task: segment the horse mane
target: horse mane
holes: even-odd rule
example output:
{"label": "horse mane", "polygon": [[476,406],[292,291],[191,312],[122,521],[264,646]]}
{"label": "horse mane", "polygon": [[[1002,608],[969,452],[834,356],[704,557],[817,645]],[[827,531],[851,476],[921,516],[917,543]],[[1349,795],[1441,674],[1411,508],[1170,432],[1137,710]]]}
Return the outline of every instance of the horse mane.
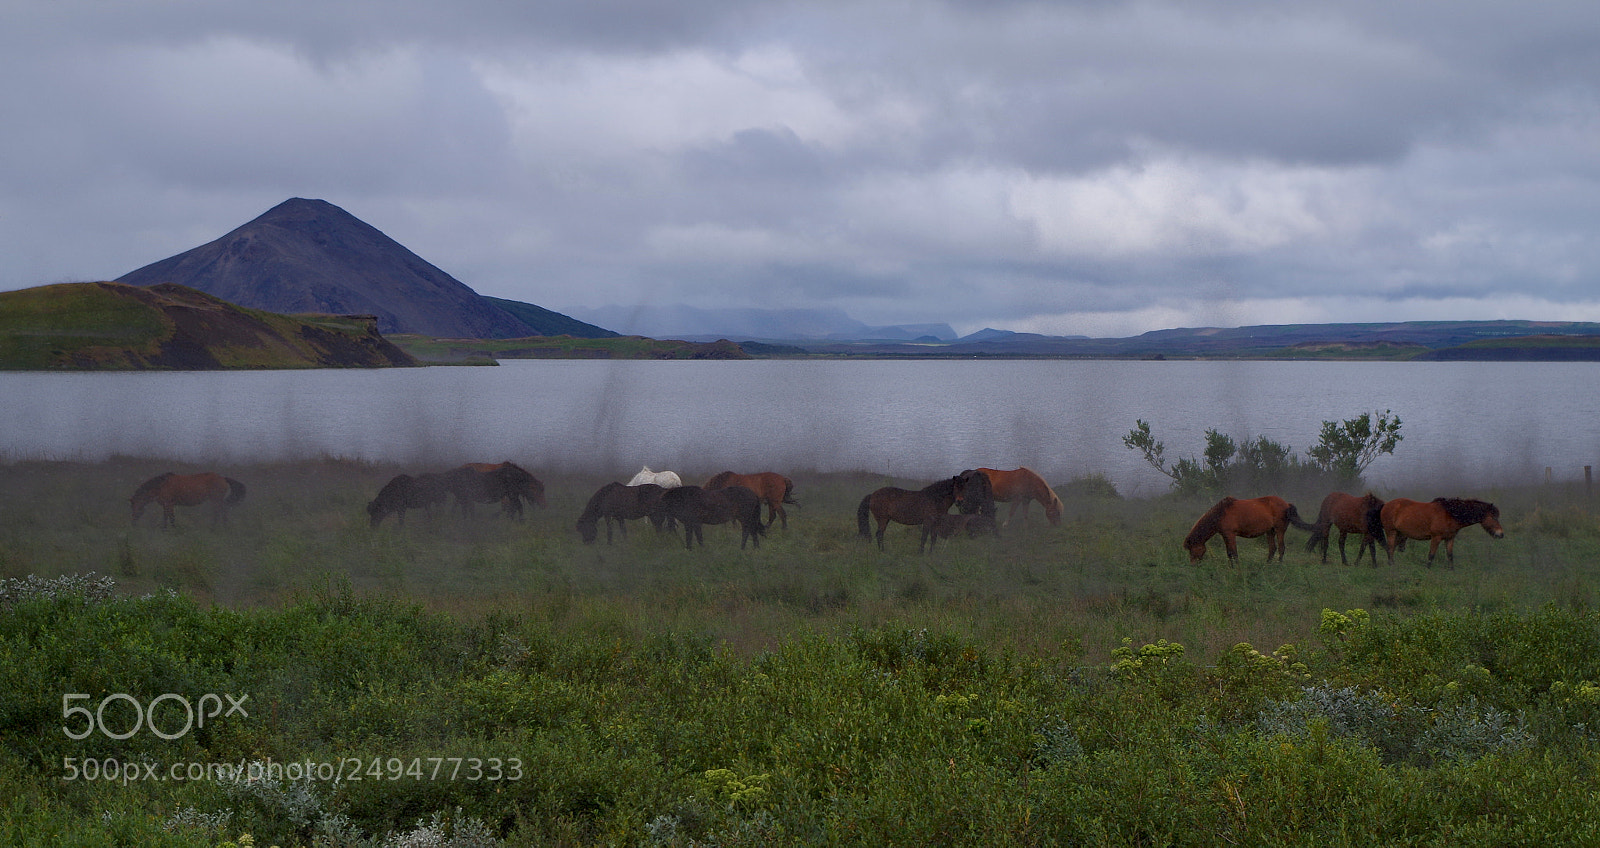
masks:
{"label": "horse mane", "polygon": [[1202,543],[1218,532],[1222,517],[1227,508],[1237,500],[1231,496],[1225,496],[1198,519],[1184,541],[1184,547],[1191,547]]}
{"label": "horse mane", "polygon": [[134,498],[152,493],[158,489],[170,478],[176,475],[174,472],[165,472],[146,481],[137,488],[133,495]]}
{"label": "horse mane", "polygon": [[940,480],[923,488],[921,492],[928,495],[941,498],[946,497],[953,497],[959,477],[953,475],[952,477]]}
{"label": "horse mane", "polygon": [[1022,468],[1036,479],[1043,494],[1049,495],[1049,501],[1039,498],[1040,502],[1046,509],[1047,517],[1059,517],[1064,508],[1064,504],[1054,490],[1041,476],[1029,469]]}
{"label": "horse mane", "polygon": [[1435,498],[1433,502],[1439,504],[1453,521],[1466,525],[1480,523],[1485,517],[1492,516],[1498,518],[1499,512],[1498,508],[1491,503],[1476,499],[1446,498]]}

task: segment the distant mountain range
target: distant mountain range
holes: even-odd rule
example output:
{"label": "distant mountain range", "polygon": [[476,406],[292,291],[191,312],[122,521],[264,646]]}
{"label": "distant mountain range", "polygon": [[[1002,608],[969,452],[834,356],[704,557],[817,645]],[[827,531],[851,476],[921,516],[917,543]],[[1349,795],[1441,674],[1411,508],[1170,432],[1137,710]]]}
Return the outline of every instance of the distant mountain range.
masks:
{"label": "distant mountain range", "polygon": [[[1103,358],[1134,359],[1194,358],[1600,361],[1600,324],[1585,322],[1463,321],[1455,322],[1426,322],[1265,325],[1234,328],[1183,328],[1154,331],[1127,338],[1056,337],[986,329],[946,344],[912,344],[885,342],[790,342],[782,352],[818,355],[878,357]],[[746,349],[759,355],[762,347],[746,344]]]}
{"label": "distant mountain range", "polygon": [[729,308],[700,308],[684,305],[658,306],[612,306],[568,309],[573,316],[629,334],[696,341],[727,339],[733,341],[861,340],[954,341],[958,335],[947,323],[872,326],[851,318],[842,310],[834,308],[795,309]]}
{"label": "distant mountain range", "polygon": [[565,334],[588,338],[616,336],[614,332],[529,304],[484,297],[353,215],[327,201],[291,198],[217,240],[125,274],[117,282],[139,286],[172,283],[203,291],[238,305],[280,313],[366,314],[376,316],[378,329],[385,333],[413,333],[437,337],[502,338]]}
{"label": "distant mountain range", "polygon": [[[698,342],[728,339],[755,356],[1175,358],[1499,359],[1600,360],[1600,323],[1496,321],[1315,324],[1161,330],[1127,338],[1060,337],[986,329],[961,337],[947,324],[867,325],[836,309],[713,309],[668,305],[574,309],[571,316],[519,301],[482,296],[371,226],[326,201],[293,198],[215,241],[125,274],[118,282],[140,286],[171,283],[205,292],[230,303],[275,313],[374,316],[378,332],[458,340],[490,340],[567,335],[582,339],[614,339],[623,334]],[[559,345],[514,345],[492,354],[504,358],[524,349],[544,356],[567,349]]]}

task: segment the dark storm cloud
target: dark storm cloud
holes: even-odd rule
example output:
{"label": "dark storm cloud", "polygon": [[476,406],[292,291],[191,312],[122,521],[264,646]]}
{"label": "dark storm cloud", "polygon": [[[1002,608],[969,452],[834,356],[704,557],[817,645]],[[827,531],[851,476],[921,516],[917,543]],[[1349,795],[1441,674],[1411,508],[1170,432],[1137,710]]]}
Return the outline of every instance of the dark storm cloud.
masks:
{"label": "dark storm cloud", "polygon": [[1600,127],[1600,19],[1588,3],[923,2],[354,2],[63,2],[0,10],[0,115],[0,256],[0,288],[114,276],[217,237],[289,196],[321,197],[344,207],[481,291],[558,308],[620,304],[837,307],[870,324],[924,322],[1101,335],[1196,323],[1514,317],[1599,319]]}

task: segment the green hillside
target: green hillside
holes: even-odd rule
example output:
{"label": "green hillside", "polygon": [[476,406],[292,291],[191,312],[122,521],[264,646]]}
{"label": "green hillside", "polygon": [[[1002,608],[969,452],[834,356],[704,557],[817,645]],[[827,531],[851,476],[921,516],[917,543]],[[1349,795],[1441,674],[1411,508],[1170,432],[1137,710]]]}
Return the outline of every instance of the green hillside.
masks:
{"label": "green hillside", "polygon": [[239,307],[202,292],[171,284],[145,288],[108,282],[60,284],[0,293],[0,370],[192,370],[402,366],[418,363],[378,334],[371,320],[345,316],[287,316]]}

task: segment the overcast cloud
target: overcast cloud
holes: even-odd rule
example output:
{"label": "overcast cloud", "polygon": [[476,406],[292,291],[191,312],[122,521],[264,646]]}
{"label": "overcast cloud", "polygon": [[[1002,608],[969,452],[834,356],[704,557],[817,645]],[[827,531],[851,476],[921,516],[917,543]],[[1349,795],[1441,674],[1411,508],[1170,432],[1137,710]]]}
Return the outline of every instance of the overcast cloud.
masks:
{"label": "overcast cloud", "polygon": [[1600,18],[1592,2],[1409,2],[1016,2],[632,0],[589,2],[239,0],[18,0],[0,11],[0,289],[110,278],[214,239],[292,196],[326,199],[373,225],[480,292],[560,309],[610,305],[836,307],[869,324],[947,322],[963,333],[983,328],[1114,337],[1174,326],[1429,319],[1600,319]]}

